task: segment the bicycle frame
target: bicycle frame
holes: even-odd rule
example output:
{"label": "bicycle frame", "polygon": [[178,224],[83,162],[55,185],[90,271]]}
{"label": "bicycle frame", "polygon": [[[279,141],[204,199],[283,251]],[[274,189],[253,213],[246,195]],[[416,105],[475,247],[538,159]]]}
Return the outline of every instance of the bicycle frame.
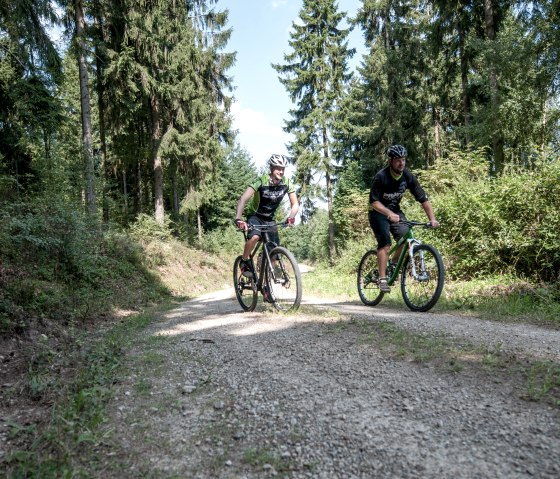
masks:
{"label": "bicycle frame", "polygon": [[[277,244],[269,240],[269,233],[272,231],[270,226],[261,226],[257,228],[261,233],[259,241],[251,253],[249,257],[251,264],[253,270],[257,276],[256,280],[257,290],[262,292],[262,286],[264,279],[264,275],[266,264],[272,265],[272,259],[269,253]],[[254,259],[255,255],[257,255],[262,246],[263,256],[258,274]],[[273,281],[276,282],[274,268],[270,267],[270,271]],[[246,242],[247,240],[247,232],[244,231],[244,236]],[[283,226],[283,224],[278,224],[274,226]],[[264,228],[269,228],[269,231],[268,231]],[[269,247],[265,247],[266,245],[270,245]]]}
{"label": "bicycle frame", "polygon": [[[415,279],[418,279],[415,262],[412,259],[414,246],[421,244],[421,241],[414,237],[413,225],[410,225],[410,227],[406,234],[389,250],[388,258],[392,258],[395,251],[406,242],[408,243],[406,248],[403,247],[396,265],[387,281],[388,285],[393,285],[399,274],[406,255],[408,254],[411,259],[412,274]],[[424,269],[423,264],[421,269]]]}

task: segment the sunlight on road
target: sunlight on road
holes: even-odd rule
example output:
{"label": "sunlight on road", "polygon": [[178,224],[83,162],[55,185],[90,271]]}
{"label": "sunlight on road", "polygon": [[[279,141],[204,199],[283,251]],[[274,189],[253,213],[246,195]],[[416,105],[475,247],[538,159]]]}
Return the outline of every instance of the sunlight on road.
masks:
{"label": "sunlight on road", "polygon": [[155,335],[162,336],[175,336],[226,327],[227,334],[235,336],[247,336],[282,330],[293,326],[293,318],[284,316],[279,320],[276,316],[269,321],[263,321],[262,311],[242,313],[235,297],[233,288],[223,290],[207,294],[185,303],[179,308],[172,311],[165,316],[167,320],[165,328],[158,331]]}

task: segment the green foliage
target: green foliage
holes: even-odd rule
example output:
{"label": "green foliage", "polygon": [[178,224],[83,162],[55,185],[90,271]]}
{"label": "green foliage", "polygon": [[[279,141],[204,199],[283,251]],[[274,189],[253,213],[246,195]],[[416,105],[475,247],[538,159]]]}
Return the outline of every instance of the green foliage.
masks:
{"label": "green foliage", "polygon": [[[146,269],[141,250],[131,237],[111,231],[103,233],[85,216],[64,203],[38,198],[34,201],[7,205],[0,207],[0,290],[0,326],[3,333],[24,332],[34,318],[51,318],[60,324],[91,319],[93,315],[103,313],[118,305],[129,305],[162,297],[166,292],[155,280]],[[133,288],[133,295],[125,286]]]}
{"label": "green foliage", "polygon": [[244,244],[243,236],[233,224],[231,224],[223,228],[217,228],[204,234],[202,244],[198,245],[204,250],[221,255],[237,255],[242,253]]}
{"label": "green foliage", "polygon": [[448,160],[439,160],[434,167],[418,174],[427,190],[434,193],[431,197],[436,214],[442,225],[441,229],[426,233],[426,239],[434,243],[442,252],[449,266],[449,272],[452,276],[465,278],[498,273],[513,273],[520,276],[548,281],[557,279],[560,266],[560,252],[555,244],[556,234],[560,227],[560,213],[554,205],[560,204],[560,160],[558,156],[546,155],[535,161],[531,169],[510,167],[497,177],[490,177],[480,152],[466,153],[451,152]]}
{"label": "green foliage", "polygon": [[286,229],[281,232],[281,241],[296,257],[300,261],[308,261],[312,263],[328,261],[329,256],[328,241],[328,216],[326,211],[319,209],[311,218],[307,223],[297,225],[293,228]]}
{"label": "green foliage", "polygon": [[481,3],[458,6],[452,2],[437,0],[428,9],[423,1],[394,2],[364,1],[355,21],[362,29],[369,50],[361,65],[359,81],[353,84],[348,100],[349,106],[347,133],[341,139],[350,155],[357,157],[369,175],[373,173],[384,150],[390,143],[404,143],[419,167],[429,165],[454,141],[488,149],[488,160],[500,172],[503,164],[516,157],[521,159],[535,147],[551,147],[558,143],[559,111],[557,99],[559,36],[553,25],[558,25],[557,2],[541,2],[538,6],[514,1],[492,2],[490,16]]}
{"label": "green foliage", "polygon": [[137,216],[137,217],[135,222],[130,225],[129,230],[130,234],[138,239],[143,238],[148,238],[164,240],[172,238],[171,221],[170,217],[166,217],[163,224],[157,222],[153,216],[142,213]]}
{"label": "green foliage", "polygon": [[339,252],[343,248],[347,241],[353,238],[357,235],[361,236],[370,231],[367,215],[368,209],[368,191],[362,179],[362,172],[360,167],[356,161],[352,161],[348,166],[340,178],[338,185],[333,207],[333,216],[335,221]]}
{"label": "green foliage", "polygon": [[249,153],[237,144],[226,152],[226,158],[224,164],[219,166],[209,189],[203,212],[205,218],[206,230],[210,231],[217,228],[222,228],[230,226],[235,218],[237,202],[246,189],[258,176],[257,170],[250,158]]}
{"label": "green foliage", "polygon": [[[280,81],[286,88],[293,103],[298,107],[290,111],[291,120],[286,121],[285,131],[293,134],[295,138],[288,147],[294,159],[296,167],[295,180],[300,187],[298,194],[301,202],[302,217],[306,218],[312,213],[307,209],[309,199],[325,196],[330,219],[329,258],[335,253],[335,249],[332,214],[332,202],[334,195],[334,184],[338,172],[336,166],[342,163],[341,151],[332,140],[333,136],[343,128],[342,124],[344,115],[340,110],[340,105],[344,104],[345,87],[352,77],[352,73],[348,72],[348,62],[354,52],[348,48],[347,38],[351,29],[339,28],[345,13],[338,11],[338,4],[333,0],[304,0],[299,15],[299,21],[292,24],[293,31],[290,35],[291,53],[284,55],[284,64],[272,65],[280,75]],[[324,178],[324,182],[319,182],[317,178]]]}

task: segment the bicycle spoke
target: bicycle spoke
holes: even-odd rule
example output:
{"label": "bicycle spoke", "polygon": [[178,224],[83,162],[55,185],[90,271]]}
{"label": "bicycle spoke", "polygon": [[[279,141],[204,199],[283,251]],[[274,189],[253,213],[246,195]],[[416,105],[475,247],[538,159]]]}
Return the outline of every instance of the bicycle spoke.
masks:
{"label": "bicycle spoke", "polygon": [[254,280],[243,275],[240,268],[241,256],[239,256],[234,262],[233,276],[234,286],[237,299],[244,311],[253,311],[257,303],[257,292]]}
{"label": "bicycle spoke", "polygon": [[286,249],[282,247],[278,247],[271,251],[272,269],[268,264],[266,275],[266,283],[269,289],[272,302],[277,309],[281,311],[296,311],[300,304],[302,292],[301,279],[301,274],[296,261],[292,254]]}
{"label": "bicycle spoke", "polygon": [[375,250],[369,250],[362,258],[358,268],[357,279],[357,286],[359,295],[361,300],[365,305],[374,306],[380,302],[384,295],[379,289],[378,282],[379,277],[377,261],[377,254]]}
{"label": "bicycle spoke", "polygon": [[443,263],[439,254],[435,248],[430,245],[423,244],[415,246],[412,261],[408,257],[403,266],[403,271],[401,279],[401,289],[404,300],[408,307],[414,311],[426,311],[432,308],[438,300],[442,292],[444,281],[444,272]]}

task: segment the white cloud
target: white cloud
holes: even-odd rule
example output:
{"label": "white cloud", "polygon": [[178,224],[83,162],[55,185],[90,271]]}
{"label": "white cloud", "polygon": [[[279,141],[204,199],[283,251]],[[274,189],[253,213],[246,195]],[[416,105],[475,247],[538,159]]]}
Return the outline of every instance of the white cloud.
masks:
{"label": "white cloud", "polygon": [[238,101],[233,103],[231,110],[233,118],[233,128],[238,131],[238,140],[241,146],[249,152],[258,168],[263,166],[272,153],[283,154],[287,154],[287,150],[285,144],[291,140],[291,136],[283,131],[283,123],[282,119],[274,120],[264,112],[246,108]]}
{"label": "white cloud", "polygon": [[272,8],[275,9],[279,7],[284,6],[288,3],[287,0],[273,0],[272,3]]}

